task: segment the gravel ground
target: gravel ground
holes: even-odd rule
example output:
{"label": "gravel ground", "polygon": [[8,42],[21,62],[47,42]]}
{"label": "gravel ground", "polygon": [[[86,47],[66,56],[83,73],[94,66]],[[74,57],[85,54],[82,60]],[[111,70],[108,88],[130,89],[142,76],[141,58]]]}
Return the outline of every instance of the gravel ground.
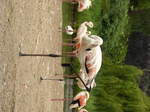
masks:
{"label": "gravel ground", "polygon": [[61,58],[39,57],[19,57],[19,51],[21,47],[21,53],[43,53],[45,54],[54,53],[61,50],[61,46],[57,45],[62,41],[62,34],[58,32],[58,27],[62,27],[62,3],[58,0],[0,0],[0,63],[1,61],[0,68],[0,87],[1,85],[0,92],[0,112],[63,112],[63,101],[51,101],[51,99],[56,98],[64,98],[64,81],[48,81],[44,80],[40,83],[40,75],[44,78],[56,78],[54,79],[61,78],[53,74],[57,73],[63,73],[63,69],[60,65],[61,61]]}

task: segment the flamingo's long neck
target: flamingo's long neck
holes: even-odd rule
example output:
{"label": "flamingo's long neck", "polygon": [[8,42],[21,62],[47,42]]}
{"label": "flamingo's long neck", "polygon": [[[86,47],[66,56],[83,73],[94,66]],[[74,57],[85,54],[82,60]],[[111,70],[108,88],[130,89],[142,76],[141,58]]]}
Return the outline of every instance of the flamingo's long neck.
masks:
{"label": "flamingo's long neck", "polygon": [[88,26],[88,22],[83,22],[85,23],[81,23],[86,26],[87,24]]}

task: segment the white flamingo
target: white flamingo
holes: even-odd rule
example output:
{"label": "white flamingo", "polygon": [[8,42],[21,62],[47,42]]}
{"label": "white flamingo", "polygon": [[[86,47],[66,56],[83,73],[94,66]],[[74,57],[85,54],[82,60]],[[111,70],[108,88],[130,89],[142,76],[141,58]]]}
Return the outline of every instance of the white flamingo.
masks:
{"label": "white flamingo", "polygon": [[[81,69],[80,68],[80,72],[79,75],[80,77],[84,82],[86,85],[88,81],[86,76],[84,75],[88,73],[85,73],[85,71]],[[84,89],[85,90],[86,89],[84,85],[80,79],[78,78],[75,79],[78,81],[77,84],[80,89]],[[91,84],[91,88],[92,88],[96,86],[95,79],[94,79]]]}
{"label": "white flamingo", "polygon": [[[74,52],[69,52],[57,51],[59,53],[72,53],[70,54],[75,53],[79,50],[77,49],[80,49],[80,45],[83,44],[79,41],[76,43],[58,43],[61,45],[66,45],[75,47],[76,45],[77,50],[72,51]],[[87,36],[91,34],[91,31],[87,31],[86,34]]]}
{"label": "white flamingo", "polygon": [[71,108],[77,108],[78,106],[78,110],[79,110],[86,105],[86,103],[89,98],[89,93],[87,91],[83,91],[79,93],[73,98],[72,104],[71,102],[70,107]]}
{"label": "white flamingo", "polygon": [[83,22],[80,26],[77,31],[77,35],[75,39],[74,37],[75,41],[76,39],[80,39],[86,34],[87,30],[87,26],[92,27],[94,26],[92,22]]}
{"label": "white flamingo", "polygon": [[[102,61],[102,54],[101,49],[99,45],[102,45],[103,44],[103,40],[99,36],[93,35],[92,35],[89,37],[85,35],[82,40],[82,44],[81,48],[76,55],[77,56],[81,66],[82,71],[83,70],[80,74],[83,80],[87,86],[87,87],[92,89],[95,86],[96,82],[95,84],[95,79],[96,75],[100,69]],[[77,83],[79,87],[80,87],[82,82],[78,80],[78,83]],[[86,88],[82,85],[83,88],[80,89],[84,89]]]}
{"label": "white flamingo", "polygon": [[78,3],[78,12],[81,12],[86,9],[90,9],[89,8],[91,5],[91,0],[77,0],[71,1],[73,0],[65,1],[67,0],[63,0],[61,1],[72,3]]}
{"label": "white flamingo", "polygon": [[78,12],[81,12],[86,9],[90,9],[89,8],[91,5],[91,0],[78,0]]}
{"label": "white flamingo", "polygon": [[[73,35],[74,32],[78,32],[74,30],[73,29],[70,25],[69,25],[65,27],[65,31],[62,30],[61,32],[65,32],[69,35]],[[63,28],[58,28],[61,29]]]}
{"label": "white flamingo", "polygon": [[88,34],[87,33],[87,26],[92,27],[94,26],[92,22],[83,22],[80,26],[77,31],[77,35],[75,39],[74,37],[74,40],[78,40],[77,45],[76,43],[77,47],[76,45],[77,49],[73,52],[77,52],[80,48],[82,44],[82,37],[86,35],[86,34],[88,35],[92,34],[91,33],[92,32],[88,32],[89,33],[91,34]]}
{"label": "white flamingo", "polygon": [[[65,27],[65,31],[62,30],[61,32],[65,32],[69,35],[73,35],[74,32],[78,32],[77,31],[73,29],[70,25],[69,25]],[[87,31],[86,34],[90,35],[92,33],[89,31]],[[60,27],[59,29],[61,29]]]}
{"label": "white flamingo", "polygon": [[68,34],[69,35],[74,35],[72,34],[77,31],[72,30],[74,29],[69,25],[65,27],[67,35]]}
{"label": "white flamingo", "polygon": [[79,112],[89,112],[85,109],[81,109],[79,110],[77,111]]}

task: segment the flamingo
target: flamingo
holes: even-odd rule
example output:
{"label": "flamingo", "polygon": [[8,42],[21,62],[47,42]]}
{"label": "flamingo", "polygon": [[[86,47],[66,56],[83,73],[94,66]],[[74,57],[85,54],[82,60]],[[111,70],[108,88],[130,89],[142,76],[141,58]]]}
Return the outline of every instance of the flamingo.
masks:
{"label": "flamingo", "polygon": [[80,39],[86,34],[87,30],[87,26],[92,27],[94,26],[92,22],[83,22],[80,26],[77,31],[77,35],[75,39],[74,37],[75,40]]}
{"label": "flamingo", "polygon": [[[73,35],[74,32],[78,32],[77,31],[73,29],[73,28],[69,25],[65,27],[65,31],[61,31],[64,32],[65,32],[69,35]],[[92,33],[89,31],[85,32],[89,35]],[[59,29],[61,29],[60,27]]]}
{"label": "flamingo", "polygon": [[77,47],[76,45],[77,49],[73,52],[77,52],[80,48],[82,44],[82,37],[86,35],[86,34],[89,35],[91,34],[91,32],[87,32],[87,26],[92,27],[94,26],[92,22],[83,22],[80,26],[77,31],[77,35],[75,39],[74,37],[74,40],[78,40],[77,45],[76,43]]}
{"label": "flamingo", "polygon": [[[64,32],[65,32],[69,35],[73,35],[73,33],[77,31],[73,30],[73,28],[69,25],[65,27],[65,31],[61,31]],[[59,29],[61,29],[60,27]]]}
{"label": "flamingo", "polygon": [[[95,79],[96,75],[100,69],[101,68],[102,58],[102,54],[100,46],[101,45],[103,44],[103,40],[99,36],[93,35],[92,35],[89,37],[85,35],[82,40],[82,44],[81,48],[76,55],[80,63],[82,71],[80,71],[80,75],[89,89],[90,87],[91,89],[96,86]],[[82,82],[78,80],[78,81],[77,85],[78,83],[79,88],[84,89],[86,88],[80,83]]]}
{"label": "flamingo", "polygon": [[[75,44],[76,43],[60,43],[58,44],[63,45],[74,46],[72,47],[76,46],[77,50],[75,50],[72,52],[67,52],[59,51],[57,52],[66,53],[76,53],[80,48],[81,43],[82,45],[81,41],[79,41]],[[86,34],[88,37],[91,33],[91,31],[87,31]]]}
{"label": "flamingo", "polygon": [[91,5],[91,0],[78,0],[78,12],[81,12],[86,9],[90,9],[89,8]]}
{"label": "flamingo", "polygon": [[83,91],[79,93],[73,98],[72,104],[71,102],[70,106],[70,110],[72,108],[77,108],[78,106],[78,110],[79,110],[86,105],[86,102],[89,98],[89,93],[87,91]]}
{"label": "flamingo", "polygon": [[[87,83],[87,79],[85,75],[86,74],[84,70],[80,69],[80,71],[79,75],[85,83],[86,85]],[[86,89],[82,82],[79,78],[76,78],[78,87],[81,89],[85,89],[84,90]],[[95,87],[96,85],[95,80],[95,78],[91,84],[91,88]]]}
{"label": "flamingo", "polygon": [[65,27],[67,35],[68,34],[69,35],[73,35],[74,31],[75,32],[71,26],[69,25]]}
{"label": "flamingo", "polygon": [[74,3],[78,3],[78,12],[81,12],[86,9],[90,9],[89,8],[91,5],[91,0],[78,0],[72,1],[68,0],[70,1],[63,0],[61,1],[72,3],[73,4]]}
{"label": "flamingo", "polygon": [[79,112],[89,112],[85,109],[81,109],[79,110],[77,111]]}

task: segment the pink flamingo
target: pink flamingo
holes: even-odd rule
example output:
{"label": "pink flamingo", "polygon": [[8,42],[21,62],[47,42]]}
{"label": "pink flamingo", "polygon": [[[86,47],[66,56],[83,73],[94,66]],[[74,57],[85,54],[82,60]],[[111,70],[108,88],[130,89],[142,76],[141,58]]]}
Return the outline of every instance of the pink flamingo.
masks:
{"label": "pink flamingo", "polygon": [[[85,83],[86,85],[87,83],[87,79],[85,75],[86,74],[85,71],[84,72],[81,68],[80,71],[79,75]],[[77,82],[78,80],[77,84],[80,89],[84,89],[85,90],[86,89],[82,82],[79,78],[76,78]],[[91,84],[90,86],[91,88],[90,89],[96,86],[96,84],[95,79],[94,79]]]}
{"label": "pink flamingo", "polygon": [[86,9],[90,9],[89,8],[91,5],[91,0],[76,0],[72,1],[72,0],[67,1],[65,0],[61,0],[64,2],[74,3],[78,3],[78,12],[81,12]]}
{"label": "pink flamingo", "polygon": [[87,26],[92,27],[94,26],[92,22],[83,22],[80,26],[77,31],[77,35],[75,39],[74,37],[74,40],[78,40],[77,44],[76,45],[77,49],[73,52],[77,52],[81,47],[82,43],[82,37],[86,35],[90,35],[92,33],[89,31],[87,31]]}
{"label": "pink flamingo", "polygon": [[[85,35],[82,40],[82,44],[81,48],[76,55],[79,61],[81,66],[80,77],[82,77],[82,78],[88,87],[92,89],[92,88],[96,86],[95,79],[96,75],[100,69],[102,61],[102,53],[100,48],[100,45],[104,44],[103,43],[103,42],[102,38],[98,37],[100,36],[92,35],[89,37]],[[81,81],[79,79],[78,81],[78,85],[81,89],[85,89],[85,87],[83,86]]]}
{"label": "pink flamingo", "polygon": [[83,91],[79,93],[73,98],[72,104],[71,102],[70,107],[71,108],[77,108],[78,106],[78,110],[79,110],[85,106],[87,101],[89,98],[89,93],[87,91]]}
{"label": "pink flamingo", "polygon": [[[73,29],[70,25],[69,25],[65,27],[65,31],[61,31],[61,32],[65,32],[69,35],[73,35],[74,32],[78,32],[74,30]],[[61,28],[60,28],[58,29],[63,29]]]}

